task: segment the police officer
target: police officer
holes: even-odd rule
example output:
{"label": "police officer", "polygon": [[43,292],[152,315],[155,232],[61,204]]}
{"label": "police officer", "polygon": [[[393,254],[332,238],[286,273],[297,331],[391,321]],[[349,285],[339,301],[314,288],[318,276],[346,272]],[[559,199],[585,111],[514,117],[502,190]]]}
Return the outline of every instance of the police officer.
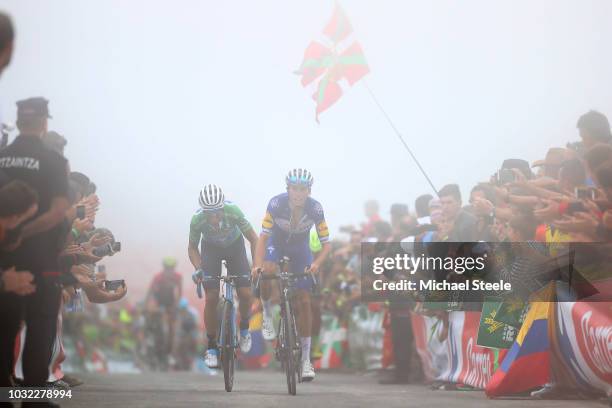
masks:
{"label": "police officer", "polygon": [[37,213],[21,227],[20,243],[14,251],[2,254],[0,266],[13,266],[18,270],[30,271],[34,277],[36,290],[33,294],[22,297],[5,293],[0,294],[0,372],[0,386],[9,386],[12,371],[14,343],[21,321],[25,320],[28,333],[23,354],[24,382],[26,386],[43,387],[48,377],[48,369],[56,327],[57,314],[59,309],[61,293],[59,278],[58,256],[67,230],[65,226],[65,213],[69,206],[68,195],[68,162],[61,156],[44,146],[41,137],[47,132],[48,100],[38,97],[17,102],[18,112],[17,118],[18,136],[9,146],[0,151],[0,168],[9,178],[23,181],[35,190],[39,197],[39,208]]}

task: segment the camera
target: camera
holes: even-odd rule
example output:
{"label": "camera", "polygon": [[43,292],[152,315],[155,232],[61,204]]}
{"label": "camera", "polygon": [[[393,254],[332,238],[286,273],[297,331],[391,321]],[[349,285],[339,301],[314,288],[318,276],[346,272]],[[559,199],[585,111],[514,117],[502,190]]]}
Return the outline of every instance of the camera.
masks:
{"label": "camera", "polygon": [[92,252],[95,256],[100,257],[109,256],[121,250],[121,243],[119,242],[112,242],[114,243],[109,243],[103,246],[94,248]]}

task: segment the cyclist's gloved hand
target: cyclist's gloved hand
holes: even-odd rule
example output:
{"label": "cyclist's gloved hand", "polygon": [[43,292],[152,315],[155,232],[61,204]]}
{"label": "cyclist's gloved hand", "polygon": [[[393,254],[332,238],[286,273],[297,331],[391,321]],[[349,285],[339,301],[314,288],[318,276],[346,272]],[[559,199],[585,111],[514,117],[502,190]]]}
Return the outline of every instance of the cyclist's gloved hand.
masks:
{"label": "cyclist's gloved hand", "polygon": [[204,276],[203,270],[201,269],[197,269],[192,275],[192,279],[194,283],[196,285],[203,280]]}

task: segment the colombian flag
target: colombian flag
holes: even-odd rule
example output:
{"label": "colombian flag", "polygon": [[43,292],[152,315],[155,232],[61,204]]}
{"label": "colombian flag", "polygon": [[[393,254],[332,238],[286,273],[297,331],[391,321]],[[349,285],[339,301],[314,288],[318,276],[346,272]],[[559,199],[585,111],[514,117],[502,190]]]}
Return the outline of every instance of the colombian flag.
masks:
{"label": "colombian flag", "polygon": [[540,387],[549,382],[550,374],[550,361],[548,327],[548,320],[551,309],[554,305],[551,301],[554,296],[554,283],[551,283],[539,293],[538,300],[531,302],[529,311],[513,345],[506,355],[502,363],[487,385],[485,390],[488,397],[496,397],[526,392]]}

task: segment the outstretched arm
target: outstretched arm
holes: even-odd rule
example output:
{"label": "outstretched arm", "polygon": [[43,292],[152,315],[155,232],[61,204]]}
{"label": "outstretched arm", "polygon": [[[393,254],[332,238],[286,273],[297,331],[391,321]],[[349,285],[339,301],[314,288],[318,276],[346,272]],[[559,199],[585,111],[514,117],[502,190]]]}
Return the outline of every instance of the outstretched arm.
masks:
{"label": "outstretched arm", "polygon": [[202,261],[201,259],[201,255],[196,243],[194,243],[190,241],[188,248],[188,253],[189,259],[195,269],[200,269]]}
{"label": "outstretched arm", "polygon": [[256,252],[256,250],[258,243],[259,238],[258,237],[254,230],[251,228],[250,230],[243,234],[249,242],[250,243],[251,257],[252,255],[253,264],[255,264]]}

